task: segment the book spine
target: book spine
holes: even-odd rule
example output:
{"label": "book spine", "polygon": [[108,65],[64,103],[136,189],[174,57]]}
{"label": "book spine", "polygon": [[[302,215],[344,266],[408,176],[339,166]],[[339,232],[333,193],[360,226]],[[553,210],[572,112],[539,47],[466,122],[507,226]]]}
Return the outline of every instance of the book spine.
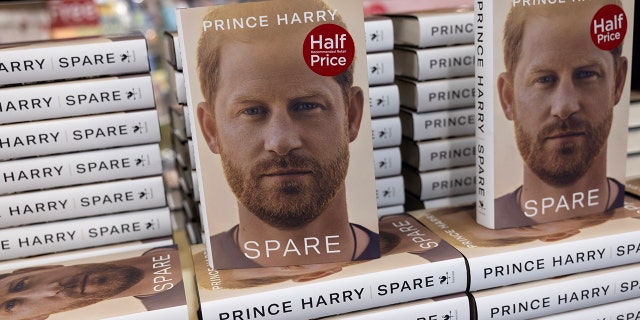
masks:
{"label": "book spine", "polygon": [[158,207],[166,205],[165,190],[162,176],[92,184],[74,187],[52,189],[41,191],[0,196],[0,228],[44,222],[84,217],[109,213],[139,210]]}
{"label": "book spine", "polygon": [[398,86],[395,84],[371,86],[369,88],[369,98],[371,117],[379,117],[397,115],[400,109],[400,98]]}
{"label": "book spine", "polygon": [[373,150],[373,154],[375,166],[375,177],[379,178],[402,174],[401,173],[402,163],[401,153],[399,147],[391,147],[387,148],[381,148]]}
{"label": "book spine", "polygon": [[451,137],[473,135],[475,132],[475,110],[472,108],[464,108],[462,109],[448,110],[432,112],[417,113],[407,109],[401,109],[400,113],[401,127],[404,135],[412,140],[417,141]]}
{"label": "book spine", "polygon": [[0,124],[59,118],[74,116],[153,108],[155,107],[153,85],[149,73],[139,75],[102,78],[60,82],[56,83],[29,85],[0,89]]}
{"label": "book spine", "polygon": [[404,204],[400,204],[398,205],[393,205],[381,207],[378,207],[377,212],[379,217],[381,217],[387,215],[401,214],[406,212]]}
{"label": "book spine", "polygon": [[142,73],[149,72],[147,45],[144,36],[140,36],[115,39],[109,39],[102,37],[94,38],[96,41],[60,42],[42,43],[35,45],[16,46],[0,49],[0,86],[48,81],[53,80],[73,79],[99,76]]}
{"label": "book spine", "polygon": [[[255,310],[268,309],[270,314],[263,319],[308,319],[350,312],[414,300],[435,297],[465,291],[466,273],[463,259],[459,258],[416,266],[389,270],[345,278],[316,282],[311,282],[304,285],[288,286],[272,291],[267,294],[249,294],[201,303],[202,316],[206,319],[233,319],[234,315],[253,319]],[[216,276],[216,270],[210,269],[211,276]]]}
{"label": "book spine", "polygon": [[401,146],[403,154],[403,161],[420,171],[428,171],[462,166],[475,165],[475,136],[466,136],[468,137],[451,138],[445,139],[415,142],[404,139]]}
{"label": "book spine", "polygon": [[184,75],[182,71],[176,70],[170,67],[167,72],[169,76],[169,80],[171,92],[175,97],[176,103],[184,105],[187,103],[186,92],[186,87]]}
{"label": "book spine", "polygon": [[420,38],[419,47],[432,47],[449,45],[466,44],[473,43],[474,27],[474,17],[473,12],[460,12],[462,13],[444,14],[419,17]]}
{"label": "book spine", "polygon": [[394,45],[394,39],[393,24],[390,18],[382,16],[374,16],[372,17],[365,17],[364,23],[365,37],[365,48],[367,53],[386,51],[392,50]]}
{"label": "book spine", "polygon": [[476,199],[475,193],[466,194],[433,199],[428,200],[424,200],[423,203],[424,208],[431,209],[441,208],[448,207],[457,206],[470,205],[474,203]]}
{"label": "book spine", "polygon": [[372,137],[372,142],[373,148],[382,148],[398,146],[400,145],[402,138],[402,133],[401,122],[399,116],[391,116],[389,117],[371,119]]}
{"label": "book spine", "polygon": [[183,110],[185,122],[185,129],[187,138],[192,138],[192,131],[190,117],[190,111],[188,106],[184,106]]}
{"label": "book spine", "polygon": [[551,315],[537,318],[539,320],[633,320],[640,319],[640,298],[634,298],[600,305]]}
{"label": "book spine", "polygon": [[394,61],[393,52],[389,51],[384,51],[386,52],[369,53],[366,54],[368,70],[368,78],[369,86],[384,85],[393,83],[395,75]]}
{"label": "book spine", "polygon": [[106,114],[104,115],[77,117],[44,121],[30,122],[0,126],[0,160],[5,160],[28,157],[105,148],[152,143],[160,141],[160,131],[157,111],[153,109],[145,111]]}
{"label": "book spine", "polygon": [[539,317],[572,310],[640,297],[640,264],[630,268],[618,268],[583,274],[585,276],[556,279],[554,283],[545,283],[538,286],[524,286],[520,289],[510,290],[500,290],[494,294],[490,294],[491,290],[480,295],[471,293],[475,302],[478,320],[489,319],[519,319]]}
{"label": "book spine", "polygon": [[378,308],[332,317],[322,318],[328,320],[358,320],[381,319],[413,319],[418,320],[461,319],[471,319],[471,312],[468,296],[460,295],[455,297],[435,300],[406,302],[388,307]]}
{"label": "book spine", "polygon": [[493,105],[498,102],[495,100],[493,86],[494,73],[493,69],[494,51],[493,42],[494,44],[493,16],[492,11],[493,3],[489,1],[474,1],[475,22],[475,33],[474,44],[476,53],[475,74],[475,83],[476,95],[475,108],[476,120],[475,124],[476,150],[476,172],[478,180],[476,187],[477,200],[476,205],[476,221],[483,226],[490,228],[495,228],[495,224],[492,218],[493,214],[495,197],[494,188],[494,182],[491,176],[494,171],[493,120],[494,116]]}
{"label": "book spine", "polygon": [[[474,61],[475,49],[473,45],[455,45],[457,46],[440,47],[424,49],[412,49],[400,48],[394,49],[393,54],[395,57],[395,70],[396,74],[420,81],[457,77],[466,77],[474,75]],[[408,59],[410,61],[403,61]]]}
{"label": "book spine", "polygon": [[179,42],[178,33],[175,31],[165,31],[164,35],[165,45],[164,49],[166,55],[166,59],[169,63],[174,69],[182,71],[182,63],[181,52]]}
{"label": "book spine", "polygon": [[162,208],[118,214],[114,214],[31,225],[0,230],[0,260],[6,260],[43,254],[124,242],[161,237],[170,235],[172,231],[169,208]]}
{"label": "book spine", "polygon": [[404,183],[403,176],[400,175],[396,176],[381,178],[376,178],[376,198],[378,207],[384,207],[388,206],[404,204],[405,197],[404,190]]}
{"label": "book spine", "polygon": [[474,106],[475,96],[475,81],[473,77],[464,77],[460,78],[454,78],[423,81],[418,82],[400,78],[396,80],[400,93],[400,104],[417,112],[428,112]]}
{"label": "book spine", "polygon": [[6,194],[41,189],[112,180],[158,175],[162,174],[162,161],[158,144],[143,145],[74,153],[67,154],[0,162],[0,194]]}
{"label": "book spine", "polygon": [[468,166],[464,167],[454,168],[425,172],[418,172],[414,170],[403,170],[403,175],[406,182],[406,187],[408,191],[418,196],[422,200],[427,200],[470,193],[474,191],[476,182],[475,169],[473,166]]}

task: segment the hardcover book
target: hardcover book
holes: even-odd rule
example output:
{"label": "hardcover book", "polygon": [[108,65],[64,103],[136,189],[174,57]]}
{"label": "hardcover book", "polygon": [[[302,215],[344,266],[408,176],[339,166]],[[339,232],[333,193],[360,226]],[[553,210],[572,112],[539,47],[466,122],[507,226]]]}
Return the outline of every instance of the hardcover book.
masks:
{"label": "hardcover book", "polygon": [[395,73],[394,56],[393,51],[384,51],[382,52],[377,52],[367,53],[366,56],[368,68],[368,81],[369,85],[373,86],[391,84],[394,82]]}
{"label": "hardcover book", "polygon": [[640,265],[636,263],[627,265],[541,280],[493,289],[471,292],[472,299],[476,307],[476,319],[480,320],[499,319],[530,319],[588,307],[606,304],[640,297],[639,277]]}
{"label": "hardcover book", "polygon": [[79,255],[75,259],[44,262],[26,267],[17,266],[11,269],[0,267],[0,285],[3,289],[3,306],[0,312],[4,320],[57,319],[116,320],[189,319],[179,251],[177,245],[129,250],[110,254],[96,255],[88,253],[86,257]]}
{"label": "hardcover book", "polygon": [[366,38],[365,44],[367,53],[373,52],[392,51],[394,44],[394,38],[393,25],[391,20],[389,17],[378,15],[372,15],[364,17],[364,26]]}
{"label": "hardcover book", "polygon": [[418,48],[401,46],[396,46],[393,52],[395,75],[409,78],[420,81],[457,77],[465,77],[474,75],[474,62],[475,48],[472,44],[427,48],[422,49]]}
{"label": "hardcover book", "polygon": [[476,2],[476,74],[476,122],[478,183],[477,188],[477,222],[491,229],[523,226],[599,213],[622,206],[624,199],[625,168],[628,126],[627,121],[630,96],[629,83],[632,53],[634,1],[586,1],[546,2],[533,6],[524,1],[492,2]]}
{"label": "hardcover book", "polygon": [[368,104],[367,62],[361,1],[336,1],[279,0],[264,2],[234,4],[177,10],[177,16],[192,133],[205,239],[212,265],[219,269],[296,265],[374,259],[379,257],[370,110]]}
{"label": "hardcover book", "polygon": [[458,249],[467,258],[470,277],[470,291],[474,291],[588,271],[640,262],[640,200],[627,196],[623,207],[600,213],[516,228],[488,229],[474,222],[475,205],[411,211],[410,214],[415,217],[428,228]]}
{"label": "hardcover book", "polygon": [[640,298],[633,298],[625,300],[603,304],[556,314],[548,316],[537,318],[539,320],[632,320],[640,318]]}
{"label": "hardcover book", "polygon": [[393,23],[394,37],[394,43],[397,45],[405,45],[422,48],[429,47],[434,47],[473,43],[474,27],[474,14],[471,8],[457,8],[453,9],[444,9],[412,12],[401,14],[395,14],[389,15]]}
{"label": "hardcover book", "polygon": [[0,87],[10,85],[16,85],[57,80],[66,80],[111,75],[142,73],[150,72],[149,65],[146,38],[140,33],[135,33],[128,35],[98,36],[69,39],[14,43],[0,45]]}
{"label": "hardcover book", "polygon": [[309,319],[361,310],[464,292],[467,282],[465,262],[460,253],[407,214],[380,217],[380,229],[382,257],[374,260],[252,269],[219,270],[208,268],[202,246],[192,246],[194,265],[203,319]]}
{"label": "hardcover book", "polygon": [[396,84],[391,84],[387,85],[378,85],[369,87],[369,99],[371,117],[378,117],[396,115],[399,113],[400,107],[400,99],[398,87]]}
{"label": "hardcover book", "polygon": [[424,81],[418,81],[399,77],[396,81],[400,96],[400,101],[401,105],[417,112],[427,112],[466,107],[470,107],[474,105],[475,97],[475,79],[471,77],[450,78]]}

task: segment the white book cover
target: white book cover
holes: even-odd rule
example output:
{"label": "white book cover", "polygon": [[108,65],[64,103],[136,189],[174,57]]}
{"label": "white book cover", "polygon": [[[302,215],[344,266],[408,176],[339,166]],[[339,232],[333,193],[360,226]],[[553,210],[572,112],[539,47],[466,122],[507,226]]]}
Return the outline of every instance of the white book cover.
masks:
{"label": "white book cover", "polygon": [[439,10],[429,10],[395,14],[389,15],[393,21],[394,41],[396,45],[406,45],[423,48],[426,47],[434,47],[473,43],[474,39],[474,14],[470,7],[453,7]]}
{"label": "white book cover", "polygon": [[401,108],[400,114],[401,126],[403,135],[411,140],[416,141],[463,136],[475,135],[475,111],[473,107],[458,109],[418,113],[409,109]]}
{"label": "white book cover", "polygon": [[117,147],[155,143],[160,142],[160,130],[158,114],[156,109],[142,111],[113,113],[88,116],[20,123],[16,124],[0,125],[0,160],[9,160],[30,157]]}
{"label": "white book cover", "polygon": [[385,51],[383,52],[377,52],[367,53],[366,57],[368,69],[368,81],[370,86],[380,85],[384,85],[393,83],[395,75],[394,57],[392,51]]}
{"label": "white book cover", "polygon": [[551,315],[537,318],[539,320],[634,320],[640,318],[640,298],[634,298],[625,300],[598,305]]}
{"label": "white book cover", "polygon": [[378,117],[389,116],[398,114],[400,109],[400,98],[398,86],[395,84],[390,84],[386,85],[369,86],[369,101],[371,112],[371,118]]}
{"label": "white book cover", "polygon": [[98,246],[108,244],[162,237],[171,235],[172,229],[170,214],[168,207],[97,216],[16,227],[0,229],[0,260],[7,260],[44,254]]}
{"label": "white book cover", "polygon": [[401,122],[399,116],[390,116],[388,117],[372,118],[371,122],[372,132],[373,149],[399,146],[401,144],[402,134]]}
{"label": "white book cover", "polygon": [[0,194],[7,194],[42,189],[121,179],[158,175],[162,173],[162,161],[158,144],[144,145],[65,154],[0,162],[0,190]]}
{"label": "white book cover", "polygon": [[394,214],[399,214],[404,213],[406,212],[404,204],[400,204],[398,205],[393,205],[382,207],[378,207],[378,216],[382,216]]}
{"label": "white book cover", "polygon": [[113,77],[105,77],[89,79],[10,87],[0,89],[0,124],[49,119],[113,112],[155,108],[155,101],[152,81],[150,74],[137,74],[137,75]]}
{"label": "white book cover", "polygon": [[393,25],[391,19],[387,17],[379,15],[374,15],[370,16],[365,16],[364,20],[366,52],[392,51],[394,44],[394,36]]}
{"label": "white book cover", "polygon": [[390,147],[386,148],[380,148],[374,149],[373,154],[374,158],[375,170],[375,174],[376,178],[398,175],[401,173],[402,165],[402,161],[403,163],[400,147]]}
{"label": "white book cover", "polygon": [[397,77],[396,81],[399,91],[401,105],[417,112],[425,112],[466,107],[473,107],[475,100],[475,78],[469,77],[452,78],[422,81],[417,81],[406,78]]}
{"label": "white book cover", "polygon": [[393,51],[394,66],[396,75],[410,78],[416,80],[421,81],[455,77],[462,77],[473,76],[475,67],[474,63],[475,51],[473,44],[468,44],[464,45],[459,45],[421,49],[409,47],[396,47]]}
{"label": "white book cover", "polygon": [[47,189],[42,191],[26,192],[0,196],[0,228],[4,228],[22,225],[84,217],[109,213],[138,210],[165,206],[166,202],[164,182],[162,176],[145,178],[118,180],[118,181],[89,184],[73,187]]}
{"label": "white book cover", "polygon": [[477,171],[479,176],[477,210],[477,222],[494,229],[531,225],[607,211],[623,205],[631,74],[635,1],[623,0],[613,4],[608,1],[548,1],[532,7],[523,2],[476,2],[476,67],[476,103]]}
{"label": "white book cover", "polygon": [[98,76],[142,73],[149,72],[149,65],[146,38],[140,33],[134,33],[129,35],[82,37],[62,40],[15,43],[0,45],[0,86],[22,84],[55,80],[65,80]]}
{"label": "white book cover", "polygon": [[404,184],[404,180],[402,175],[380,178],[376,178],[376,190],[377,206],[380,207],[392,206],[404,204],[405,200]]}

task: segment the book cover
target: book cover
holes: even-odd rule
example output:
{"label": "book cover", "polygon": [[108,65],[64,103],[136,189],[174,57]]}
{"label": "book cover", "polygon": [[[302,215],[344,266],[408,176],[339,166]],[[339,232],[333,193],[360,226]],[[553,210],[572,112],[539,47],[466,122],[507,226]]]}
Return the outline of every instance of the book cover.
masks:
{"label": "book cover", "polygon": [[480,320],[497,319],[530,319],[583,308],[636,298],[640,297],[640,263],[627,265],[569,275],[498,288],[472,292],[470,293],[476,307],[476,319]]}
{"label": "book cover", "polygon": [[0,124],[49,119],[113,112],[155,108],[153,85],[149,74],[138,74],[129,76],[107,77],[70,81],[10,87],[0,89]]}
{"label": "book cover", "polygon": [[476,68],[476,122],[478,187],[477,222],[494,229],[529,225],[591,214],[622,206],[624,191],[628,112],[634,1],[618,1],[574,1],[541,3],[535,6],[523,1],[493,2],[476,2]]}
{"label": "book cover", "polygon": [[461,254],[407,214],[380,217],[380,229],[382,257],[374,260],[252,269],[230,269],[220,270],[209,268],[205,261],[204,248],[195,246],[192,250],[203,319],[230,319],[242,317],[246,319],[308,319],[360,310],[463,292],[467,283],[466,267]]}
{"label": "book cover", "polygon": [[177,10],[178,26],[191,122],[206,245],[211,252],[211,263],[219,269],[306,264],[378,258],[379,254],[370,114],[365,104],[368,99],[367,66],[361,1],[272,1]]}
{"label": "book cover", "polygon": [[631,197],[626,197],[625,206],[601,213],[516,228],[488,229],[474,222],[475,209],[474,205],[436,209],[426,209],[409,212],[427,227],[458,249],[467,258],[470,274],[470,290],[474,291],[599,269],[640,262],[640,201]]}
{"label": "book cover", "polygon": [[0,285],[3,289],[2,297],[3,305],[0,314],[5,320],[60,319],[115,320],[188,319],[187,303],[178,246],[171,246],[137,249],[109,254],[78,257],[72,260],[63,260],[50,263],[45,262],[27,267],[16,266],[12,269],[0,268]]}
{"label": "book cover", "polygon": [[111,182],[106,182],[70,187],[56,188],[30,192],[24,192],[0,196],[0,229],[14,226],[84,217],[109,213],[139,210],[143,209],[161,207],[166,205],[165,186],[162,176],[144,178],[119,180]]}
{"label": "book cover", "polygon": [[66,80],[111,75],[142,73],[150,72],[146,39],[140,32],[126,35],[97,36],[58,40],[46,40],[42,41],[13,43],[0,45],[0,87],[10,85],[16,85],[57,80]]}
{"label": "book cover", "polygon": [[157,109],[151,109],[142,111],[113,113],[87,116],[0,125],[0,161],[30,157],[117,147],[155,143],[160,142],[160,128]]}
{"label": "book cover", "polygon": [[377,319],[381,320],[390,319],[440,320],[461,320],[472,319],[469,298],[463,293],[406,302],[393,305],[327,317],[319,319],[332,320],[366,320]]}
{"label": "book cover", "polygon": [[474,14],[470,7],[460,7],[435,10],[418,11],[405,13],[388,15],[393,22],[394,40],[395,45],[405,45],[422,48],[429,47],[434,47],[473,43],[474,29]]}
{"label": "book cover", "polygon": [[168,236],[172,235],[172,228],[170,214],[168,207],[160,208],[74,219],[38,224],[27,225],[18,227],[0,229],[0,260],[7,260],[44,254],[117,243]]}

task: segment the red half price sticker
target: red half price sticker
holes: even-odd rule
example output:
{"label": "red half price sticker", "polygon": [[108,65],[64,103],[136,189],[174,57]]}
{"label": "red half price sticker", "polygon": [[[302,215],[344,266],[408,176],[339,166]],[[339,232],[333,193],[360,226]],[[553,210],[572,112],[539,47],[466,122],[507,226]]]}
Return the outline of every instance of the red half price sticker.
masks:
{"label": "red half price sticker", "polygon": [[627,18],[622,8],[619,6],[611,4],[604,6],[597,11],[592,20],[590,30],[593,43],[599,48],[603,50],[611,50],[619,46],[622,42],[626,34],[628,23]]}
{"label": "red half price sticker", "polygon": [[322,24],[311,30],[307,35],[303,45],[303,55],[306,63],[311,70],[320,75],[325,76],[335,76],[342,73],[350,66],[353,61],[355,52],[354,42],[348,31],[340,26],[333,24]]}

